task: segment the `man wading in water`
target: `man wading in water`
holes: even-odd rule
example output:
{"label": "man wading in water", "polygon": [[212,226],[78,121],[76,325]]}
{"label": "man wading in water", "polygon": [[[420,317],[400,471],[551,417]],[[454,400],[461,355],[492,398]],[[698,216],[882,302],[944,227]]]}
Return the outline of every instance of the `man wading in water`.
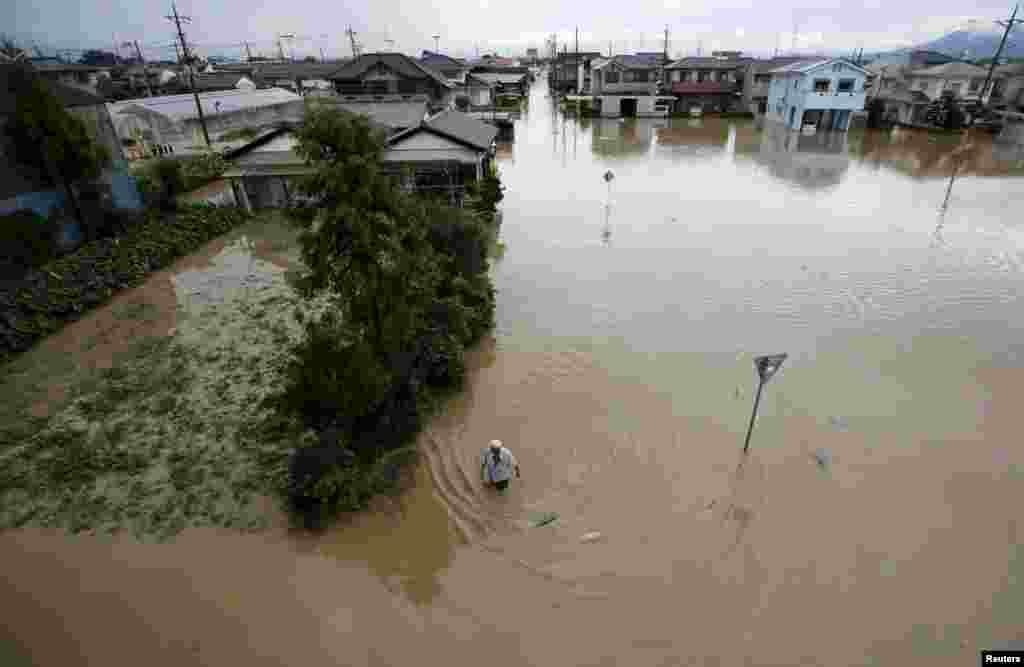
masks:
{"label": "man wading in water", "polygon": [[485,483],[492,483],[498,491],[504,491],[507,487],[514,471],[517,478],[521,476],[519,465],[515,458],[507,448],[503,447],[500,440],[492,440],[489,447],[482,452],[482,473]]}

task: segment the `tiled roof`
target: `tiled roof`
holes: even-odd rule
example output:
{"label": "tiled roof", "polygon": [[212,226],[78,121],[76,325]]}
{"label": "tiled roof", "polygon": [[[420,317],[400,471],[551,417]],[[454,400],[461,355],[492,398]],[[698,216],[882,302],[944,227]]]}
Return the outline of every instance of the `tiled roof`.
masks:
{"label": "tiled roof", "polygon": [[443,87],[450,88],[451,84],[439,73],[430,68],[403,54],[397,53],[373,53],[365,54],[341,67],[327,77],[332,80],[346,80],[357,79],[368,70],[379,63],[381,63],[405,77],[416,79],[430,78]]}
{"label": "tiled roof", "polygon": [[436,69],[441,68],[445,69],[460,68],[465,66],[465,63],[450,57],[442,54],[424,50],[419,61],[420,63]]}
{"label": "tiled roof", "polygon": [[[425,101],[415,102],[334,102],[336,108],[353,113],[367,116],[376,124],[391,130],[410,128],[419,124],[425,118],[427,111],[427,105]],[[328,100],[331,98],[317,98],[321,100]]]}
{"label": "tiled roof", "polygon": [[915,70],[909,73],[909,76],[923,76],[946,77],[956,76],[961,77],[983,77],[987,75],[987,69],[966,63],[952,62],[941,65]]}
{"label": "tiled roof", "polygon": [[445,110],[430,118],[425,122],[427,126],[453,138],[462,140],[484,150],[488,149],[497,135],[497,127],[484,123],[472,117],[457,111]]}
{"label": "tiled roof", "polygon": [[702,58],[688,57],[673,62],[666,66],[666,69],[735,69],[744,67],[756,61],[751,58],[714,58],[706,57]]}
{"label": "tiled roof", "polygon": [[496,84],[509,85],[515,85],[525,80],[527,74],[510,74],[487,72],[474,72],[471,76],[492,85]]}
{"label": "tiled roof", "polygon": [[768,73],[786,65],[806,60],[806,58],[794,57],[778,57],[766,60],[754,61],[753,69],[755,73]]}
{"label": "tiled roof", "polygon": [[635,55],[620,55],[614,56],[613,60],[622,66],[629,69],[653,69],[661,66],[662,58],[660,54],[656,55],[647,54],[643,55],[637,54]]}

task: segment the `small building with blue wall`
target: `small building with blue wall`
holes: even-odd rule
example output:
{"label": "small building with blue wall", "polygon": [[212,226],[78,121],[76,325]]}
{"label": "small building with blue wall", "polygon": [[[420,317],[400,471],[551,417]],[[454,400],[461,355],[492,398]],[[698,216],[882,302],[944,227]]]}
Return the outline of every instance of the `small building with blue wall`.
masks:
{"label": "small building with blue wall", "polygon": [[843,59],[819,59],[808,61],[801,61],[772,70],[766,114],[768,120],[780,123],[791,130],[799,130],[809,124],[819,130],[838,131],[848,131],[852,114],[863,110],[865,103],[865,82],[868,74],[866,70]]}

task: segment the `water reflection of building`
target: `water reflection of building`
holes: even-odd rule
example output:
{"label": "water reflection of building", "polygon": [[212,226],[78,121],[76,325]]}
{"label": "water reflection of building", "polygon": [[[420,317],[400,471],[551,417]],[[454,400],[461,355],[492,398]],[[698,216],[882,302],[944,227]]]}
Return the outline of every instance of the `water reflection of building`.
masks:
{"label": "water reflection of building", "polygon": [[843,179],[850,166],[851,161],[848,151],[846,132],[822,132],[811,135],[791,132],[781,125],[768,123],[762,134],[760,151],[753,156],[756,161],[766,166],[771,174],[779,179],[789,181],[808,189],[815,189],[838,185]]}
{"label": "water reflection of building", "polygon": [[709,157],[723,154],[728,143],[731,125],[727,121],[718,118],[696,119],[674,118],[664,127],[657,129],[655,149],[659,154],[667,156],[696,156]]}
{"label": "water reflection of building", "polygon": [[613,156],[642,155],[647,153],[654,139],[656,130],[665,126],[667,121],[663,119],[615,119],[593,118],[592,123],[592,152],[598,155]]}
{"label": "water reflection of building", "polygon": [[948,178],[955,164],[960,175],[986,176],[998,176],[1021,175],[1024,171],[1024,152],[1010,149],[993,141],[991,135],[979,132],[951,136],[935,135],[926,131],[903,128],[897,128],[890,131],[865,131],[861,140],[851,145],[851,153],[864,163],[891,168],[918,179]]}

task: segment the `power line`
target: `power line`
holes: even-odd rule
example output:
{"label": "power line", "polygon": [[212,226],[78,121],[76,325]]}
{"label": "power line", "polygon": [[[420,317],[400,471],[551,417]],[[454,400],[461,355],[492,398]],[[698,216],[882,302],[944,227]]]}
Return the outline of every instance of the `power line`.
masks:
{"label": "power line", "polygon": [[183,17],[178,14],[175,3],[172,3],[173,15],[164,17],[175,23],[184,56],[183,60],[188,72],[190,85],[197,109],[198,115],[207,147],[209,148],[211,144],[199,96],[196,90],[195,85],[193,67],[193,59],[189,52],[188,47],[182,27],[182,22],[191,23],[191,17]]}
{"label": "power line", "polygon": [[[1008,20],[1004,21],[996,21],[995,23],[1004,27],[1005,29],[998,48],[992,60],[984,83],[981,90],[981,94],[983,99],[986,92],[991,82],[994,72],[996,66],[1002,53],[1010,33],[1017,23],[1024,23],[1024,20],[1016,18],[1019,9],[1019,5],[1015,5],[1013,12]],[[975,119],[972,115],[972,124]],[[991,92],[988,99],[991,100]]]}

